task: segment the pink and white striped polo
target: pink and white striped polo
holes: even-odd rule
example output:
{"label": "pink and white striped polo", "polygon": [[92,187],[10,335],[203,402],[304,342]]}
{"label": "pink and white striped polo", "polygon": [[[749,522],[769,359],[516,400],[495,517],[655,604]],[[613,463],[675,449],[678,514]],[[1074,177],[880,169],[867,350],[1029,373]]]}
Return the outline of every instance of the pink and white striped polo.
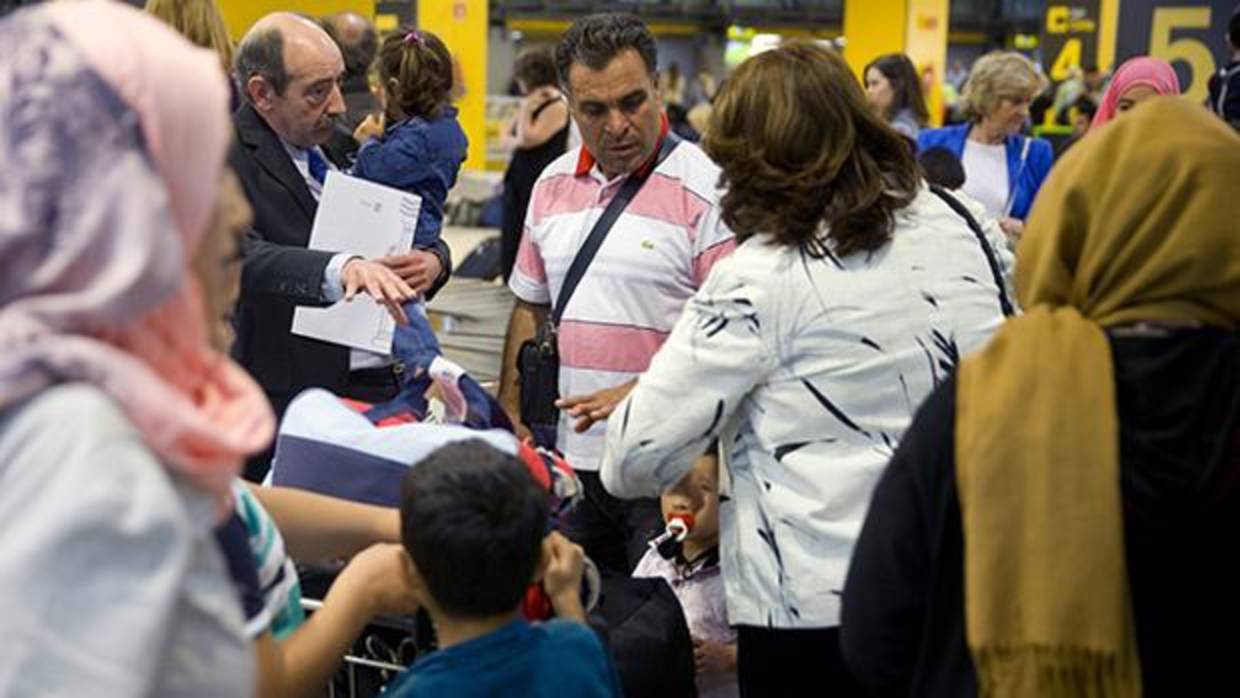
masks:
{"label": "pink and white striped polo", "polygon": [[[655,170],[615,223],[566,307],[558,334],[561,363],[559,386],[562,397],[585,395],[629,381],[645,370],[679,318],[684,305],[704,281],[714,263],[735,249],[734,236],[720,218],[719,168],[695,145],[683,141]],[[517,297],[529,303],[548,305],[556,298],[572,260],[625,177],[608,181],[586,149],[577,147],[547,166],[532,191],[523,236],[509,285]],[[572,423],[562,414],[556,444],[575,469],[598,470],[606,424],[597,423],[583,435],[573,432]]]}

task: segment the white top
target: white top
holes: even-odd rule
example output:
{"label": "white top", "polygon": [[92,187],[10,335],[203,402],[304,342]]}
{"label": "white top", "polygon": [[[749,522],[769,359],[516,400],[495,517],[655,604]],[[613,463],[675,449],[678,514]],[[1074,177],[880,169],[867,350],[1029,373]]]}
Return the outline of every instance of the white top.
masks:
{"label": "white top", "polygon": [[961,160],[966,177],[962,190],[982,204],[990,216],[997,218],[1007,217],[1008,213],[1006,209],[1009,196],[1009,187],[1006,150],[1006,144],[986,145],[967,138]]}
{"label": "white top", "polygon": [[[558,334],[560,358],[559,391],[565,397],[584,395],[625,383],[642,372],[670,332],[687,300],[695,293],[717,260],[734,250],[734,236],[719,218],[718,169],[697,146],[683,141],[655,169],[615,223],[580,282],[563,315]],[[509,284],[515,296],[528,303],[546,305],[554,303],[572,262],[595,223],[627,177],[606,178],[589,155],[580,149],[566,153],[546,168],[532,190],[524,231]],[[574,432],[571,420],[561,414],[556,445],[576,470],[597,471],[606,425],[597,422],[584,435]]]}
{"label": "white top", "polygon": [[998,291],[978,240],[962,218],[924,187],[911,205],[898,213],[893,240],[872,253],[819,259],[753,237],[717,265],[630,396],[612,413],[600,476],[607,490],[620,497],[654,496],[680,479],[713,438],[718,437],[725,457],[720,486],[721,559],[731,623],[765,627],[806,628],[838,626],[840,598],[850,556],[875,485],[921,402],[954,368],[960,357],[982,346],[1002,322]]}
{"label": "white top", "polygon": [[[304,180],[311,195],[317,202],[322,196],[323,183],[312,177],[309,165],[309,149],[293,145],[281,139],[281,143],[291,159],[295,167]],[[328,171],[337,169],[317,146],[313,148],[323,161]]]}
{"label": "white top", "polygon": [[119,410],[101,391],[84,383],[53,387],[0,414],[0,557],[4,566],[0,581],[0,696],[88,696],[104,698],[251,696],[255,685],[254,653],[245,632],[237,590],[226,569],[215,538],[216,502],[168,474]]}
{"label": "white top", "polygon": [[[662,557],[655,546],[651,544],[631,575],[636,578],[661,578],[667,581],[679,601],[692,638],[727,645],[736,645],[738,632],[729,624],[726,609],[726,600],[722,576],[717,559],[711,564],[709,559],[703,559],[686,566]],[[738,676],[734,672],[725,674],[717,673],[697,674],[696,679],[699,698],[737,698],[739,694]]]}

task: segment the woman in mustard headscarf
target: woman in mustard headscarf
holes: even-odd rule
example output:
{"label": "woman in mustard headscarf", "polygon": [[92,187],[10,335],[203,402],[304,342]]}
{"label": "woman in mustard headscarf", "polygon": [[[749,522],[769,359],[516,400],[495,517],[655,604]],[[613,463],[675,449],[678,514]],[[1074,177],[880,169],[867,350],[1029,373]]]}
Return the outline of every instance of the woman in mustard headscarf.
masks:
{"label": "woman in mustard headscarf", "polygon": [[1195,104],[1157,97],[1078,146],[1056,166],[1034,209],[1018,254],[1017,285],[1025,316],[1007,322],[986,349],[964,360],[954,381],[944,385],[924,404],[877,488],[845,585],[842,618],[843,651],[854,673],[878,695],[1043,697],[1078,696],[1240,695],[1240,592],[1240,562],[1235,543],[1240,524],[1240,231],[1234,211],[1240,196],[1240,138]]}

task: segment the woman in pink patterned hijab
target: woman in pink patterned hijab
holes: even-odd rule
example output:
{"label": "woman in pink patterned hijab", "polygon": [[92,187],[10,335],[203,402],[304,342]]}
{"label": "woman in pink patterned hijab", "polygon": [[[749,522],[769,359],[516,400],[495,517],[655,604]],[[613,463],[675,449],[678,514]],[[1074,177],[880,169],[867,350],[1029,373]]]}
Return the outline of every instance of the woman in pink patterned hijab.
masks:
{"label": "woman in pink patterned hijab", "polygon": [[1144,56],[1139,56],[1130,59],[1123,63],[1114,75],[1090,126],[1091,130],[1096,129],[1146,99],[1156,96],[1175,96],[1180,94],[1180,87],[1177,75],[1170,64],[1161,59]]}
{"label": "woman in pink patterned hijab", "polygon": [[[0,185],[0,409],[17,404],[56,384],[81,381],[95,386],[115,402],[165,466],[221,498],[245,456],[262,449],[271,437],[274,417],[256,384],[209,340],[211,322],[226,310],[205,307],[200,281],[190,270],[197,251],[235,249],[235,232],[224,230],[220,193],[237,194],[230,173],[225,179],[224,160],[231,133],[226,107],[229,93],[216,56],[193,48],[155,20],[102,0],[54,4],[42,9],[62,42],[70,45],[92,75],[57,75],[54,61],[37,80],[22,74],[31,66],[0,56],[0,168],[7,173]],[[236,284],[236,273],[219,273],[218,260],[199,260],[211,283]],[[110,114],[89,113],[118,100]],[[207,291],[228,298],[236,293],[216,288]],[[204,240],[212,227],[222,239]]]}
{"label": "woman in pink patterned hijab", "polygon": [[119,2],[87,0],[42,4],[0,19],[0,533],[0,635],[0,695],[75,695],[145,697],[251,696],[255,688],[255,654],[213,530],[244,456],[262,449],[272,436],[273,416],[258,386],[223,353],[222,320],[236,293],[238,233],[248,209],[224,163],[230,136],[225,79],[214,53],[193,47],[157,20]]}

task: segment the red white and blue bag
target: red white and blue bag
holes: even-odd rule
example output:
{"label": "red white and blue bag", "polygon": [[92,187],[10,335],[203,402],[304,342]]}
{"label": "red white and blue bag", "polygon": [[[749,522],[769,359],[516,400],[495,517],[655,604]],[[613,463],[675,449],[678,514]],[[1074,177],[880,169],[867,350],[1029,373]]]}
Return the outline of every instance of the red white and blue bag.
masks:
{"label": "red white and blue bag", "polygon": [[[573,470],[559,454],[518,440],[502,407],[478,382],[441,355],[439,345],[420,306],[408,305],[409,326],[396,328],[392,354],[403,364],[401,394],[387,403],[370,405],[340,398],[326,390],[315,388],[304,391],[290,403],[278,429],[275,453],[267,484],[292,487],[359,502],[398,508],[401,486],[405,473],[439,448],[453,442],[478,439],[521,460],[538,483],[548,490],[552,513],[547,529],[557,528],[561,514],[581,497],[582,488]],[[532,590],[526,601],[527,617],[546,617],[550,608],[540,590]],[[445,407],[442,423],[427,422],[430,406],[426,394],[435,385]],[[585,592],[588,607],[596,599],[599,587],[595,573]]]}

